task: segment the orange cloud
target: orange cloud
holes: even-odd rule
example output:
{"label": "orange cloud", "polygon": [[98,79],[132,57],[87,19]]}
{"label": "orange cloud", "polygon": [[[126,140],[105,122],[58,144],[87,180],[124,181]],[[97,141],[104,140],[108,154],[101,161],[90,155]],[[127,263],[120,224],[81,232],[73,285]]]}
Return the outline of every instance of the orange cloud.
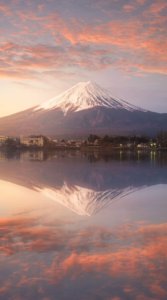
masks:
{"label": "orange cloud", "polygon": [[[87,281],[97,282],[97,284],[91,286],[93,293],[96,293],[99,282],[101,285],[105,277],[105,284],[100,287],[99,294],[105,299],[110,299],[108,294],[109,288],[112,288],[112,299],[126,298],[128,294],[133,299],[143,300],[148,299],[166,299],[167,295],[165,288],[166,277],[167,241],[167,224],[135,224],[137,225],[126,224],[118,228],[109,229],[100,227],[90,227],[80,230],[79,232],[72,227],[64,227],[63,223],[57,222],[53,224],[44,223],[40,227],[36,218],[15,217],[1,220],[0,224],[1,236],[1,254],[5,253],[11,257],[6,262],[14,269],[16,281],[16,285],[19,289],[25,287],[31,287],[39,289],[39,293],[42,297],[46,296],[46,292],[50,286],[57,288],[65,284],[67,279],[72,284],[80,283]],[[7,294],[11,288],[11,280],[4,280],[4,285],[7,289],[0,289],[0,294]],[[39,254],[38,259],[34,261],[34,255],[41,252],[46,253],[49,259],[45,261]],[[118,290],[113,287],[121,281],[120,291],[121,295],[117,294]],[[1,265],[5,263],[4,256],[0,256],[0,261]],[[24,254],[28,255],[29,260],[24,260]]]}
{"label": "orange cloud", "polygon": [[0,14],[2,14],[6,16],[11,16],[12,14],[12,12],[9,6],[3,3],[0,3]]}
{"label": "orange cloud", "polygon": [[137,2],[136,0],[137,4],[143,5],[147,0],[137,0]]}
{"label": "orange cloud", "polygon": [[[129,276],[133,276],[140,277],[142,272],[138,266],[140,265],[147,266],[149,273],[154,269],[154,261],[158,260],[160,256],[162,260],[165,261],[167,257],[166,249],[167,243],[167,238],[162,237],[152,241],[148,242],[148,244],[143,247],[132,247],[109,252],[110,253],[101,253],[91,254],[83,253],[79,254],[75,253],[70,254],[65,260],[60,262],[59,268],[62,270],[60,276],[65,276],[66,273],[70,272],[75,273],[76,279],[79,271],[79,274],[83,272],[90,272],[94,271],[98,273],[106,273],[112,276],[121,276],[119,275],[125,273]],[[54,261],[50,271],[54,275],[57,269],[57,260],[54,264]]]}
{"label": "orange cloud", "polygon": [[[160,226],[146,226],[139,230],[140,233],[134,233],[139,241],[143,238],[143,234],[146,230],[146,235],[144,238],[144,244],[129,245],[129,246],[121,248],[113,249],[109,247],[99,252],[93,253],[79,253],[73,252],[66,258],[60,261],[59,257],[55,259],[47,272],[47,274],[54,283],[62,282],[63,279],[68,277],[73,279],[73,281],[77,281],[77,279],[87,275],[88,276],[94,276],[98,278],[109,276],[114,282],[123,277],[124,279],[121,289],[123,289],[125,294],[129,294],[134,299],[142,300],[147,299],[166,299],[167,295],[167,290],[165,289],[166,273],[165,263],[167,258],[167,237],[166,239],[167,227],[166,225],[161,224]],[[150,298],[143,294],[140,295],[141,283],[142,287],[146,294],[151,294]],[[161,261],[161,273],[159,273],[157,265],[159,260]],[[163,229],[161,236],[155,235]],[[134,282],[140,282],[139,289]],[[131,282],[131,285],[127,287],[127,282]]]}
{"label": "orange cloud", "polygon": [[27,78],[38,78],[42,72],[42,74],[55,72],[62,69],[67,67],[71,67],[82,66],[82,68],[95,70],[100,69],[107,67],[109,61],[108,61],[107,57],[109,54],[107,50],[103,49],[95,49],[92,47],[78,45],[74,47],[70,45],[64,49],[63,47],[59,46],[50,46],[42,45],[28,46],[16,44],[9,42],[1,44],[0,49],[1,54],[0,61],[0,77],[10,77],[26,79]]}
{"label": "orange cloud", "polygon": [[[25,78],[39,78],[45,74],[45,72],[52,74],[66,68],[73,69],[99,70],[107,68],[121,69],[125,72],[135,72],[166,74],[167,56],[166,49],[167,45],[166,38],[166,29],[165,24],[166,20],[166,16],[160,13],[165,9],[166,5],[165,1],[154,2],[150,5],[144,0],[136,0],[135,2],[121,5],[121,8],[129,14],[123,15],[123,12],[119,13],[117,20],[111,16],[100,21],[93,17],[90,22],[86,22],[83,18],[77,19],[73,17],[66,19],[61,16],[57,11],[49,12],[45,14],[44,5],[40,6],[35,12],[31,9],[17,10],[10,20],[13,26],[7,41],[0,45],[0,75],[3,79],[4,77]],[[113,12],[111,3],[106,0],[105,5],[111,12]],[[133,15],[129,15],[133,10],[140,15],[135,17]],[[19,35],[19,43],[13,43],[9,41],[16,40]],[[47,35],[48,42],[46,46],[44,41]],[[102,3],[100,0],[96,4],[101,7]],[[9,8],[8,6],[2,7],[1,10]],[[33,43],[36,38],[39,43]],[[146,7],[142,8],[145,3]]]}
{"label": "orange cloud", "polygon": [[[46,27],[56,37],[58,28],[61,37],[65,38],[68,41],[75,46],[79,43],[84,44],[94,45],[96,46],[103,45],[103,48],[110,49],[110,53],[114,53],[115,60],[119,67],[119,58],[122,57],[122,61],[126,57],[130,66],[132,59],[136,62],[136,70],[140,64],[144,67],[139,69],[144,72],[161,73],[166,73],[164,66],[167,60],[165,32],[164,26],[165,18],[160,18],[158,17],[153,20],[146,20],[144,17],[140,20],[130,19],[125,22],[121,20],[108,22],[99,24],[85,24],[84,22],[75,20],[68,24],[62,21],[59,29],[60,24],[52,17],[48,19]],[[147,66],[145,62],[148,58],[149,56],[150,65]],[[109,63],[109,66],[114,65]],[[115,54],[117,50],[117,56]],[[132,67],[133,69],[133,62]]]}
{"label": "orange cloud", "polygon": [[167,10],[167,5],[166,1],[157,1],[152,4],[151,5],[149,9],[149,12],[153,14],[158,14],[165,10]]}
{"label": "orange cloud", "polygon": [[131,4],[126,4],[123,6],[123,10],[128,13],[130,13],[134,11],[135,10],[135,6]]}

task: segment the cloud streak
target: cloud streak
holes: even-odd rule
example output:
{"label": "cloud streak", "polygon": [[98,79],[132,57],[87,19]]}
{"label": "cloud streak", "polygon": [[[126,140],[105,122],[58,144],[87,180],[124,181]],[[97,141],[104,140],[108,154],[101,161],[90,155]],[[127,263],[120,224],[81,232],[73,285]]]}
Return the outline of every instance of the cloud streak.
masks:
{"label": "cloud streak", "polygon": [[[8,4],[0,4],[0,13],[11,22],[6,26],[7,36],[2,38],[0,42],[0,74],[1,78],[10,77],[27,79],[32,78],[39,78],[47,72],[53,73],[57,71],[80,69],[91,71],[102,70],[108,68],[121,70],[128,73],[150,73],[167,74],[167,55],[166,28],[165,24],[167,20],[164,12],[166,8],[166,1],[154,2],[149,5],[142,1],[137,1],[132,3],[124,4],[120,1],[111,5],[107,0],[104,4],[104,15],[108,7],[109,17],[98,19],[96,15],[92,13],[92,20],[88,22],[83,14],[81,18],[71,15],[65,18],[57,6],[51,13],[51,8],[44,3],[37,7],[35,13],[32,7],[32,3],[26,10],[21,6],[17,6],[17,10],[15,13]],[[95,7],[95,11],[102,6],[102,2],[97,0]],[[117,19],[114,18],[114,12],[117,12]],[[137,10],[138,17],[134,14]],[[19,35],[20,41],[17,40]],[[72,5],[70,1],[68,5]]]}
{"label": "cloud streak", "polygon": [[[83,228],[78,231],[74,229],[73,224],[69,224],[57,221],[53,223],[43,222],[43,225],[39,226],[39,221],[36,217],[27,218],[29,217],[14,217],[1,219],[0,224],[1,239],[0,248],[0,259],[1,269],[5,270],[3,277],[3,288],[0,289],[0,295],[9,299],[13,288],[13,278],[15,278],[15,287],[14,291],[15,299],[19,296],[18,291],[26,289],[30,291],[30,299],[34,298],[33,290],[39,296],[44,298],[50,294],[53,295],[62,294],[62,286],[70,285],[78,286],[80,290],[86,285],[88,293],[85,298],[84,293],[80,299],[96,299],[95,295],[98,294],[102,298],[108,299],[109,295],[116,299],[128,297],[131,299],[166,299],[167,293],[165,288],[166,278],[166,263],[167,255],[166,251],[167,243],[167,224],[147,224],[143,223],[135,224],[128,224],[115,228],[105,228],[96,226]],[[120,282],[119,291],[114,286]],[[61,299],[66,299],[66,293]],[[89,286],[88,282],[95,282]],[[8,268],[10,271],[10,276],[8,276]],[[68,297],[73,297],[69,292]]]}

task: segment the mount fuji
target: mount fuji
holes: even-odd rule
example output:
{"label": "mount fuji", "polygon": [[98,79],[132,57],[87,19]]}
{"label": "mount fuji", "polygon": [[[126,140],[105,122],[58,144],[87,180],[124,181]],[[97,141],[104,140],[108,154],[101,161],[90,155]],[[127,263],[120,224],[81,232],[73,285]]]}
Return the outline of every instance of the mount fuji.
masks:
{"label": "mount fuji", "polygon": [[154,134],[161,130],[167,130],[167,113],[159,113],[148,111],[133,105],[123,100],[113,98],[110,92],[100,87],[97,83],[87,82],[81,82],[77,84],[63,93],[40,105],[29,109],[6,117],[0,118],[0,134],[12,135],[42,134],[52,136],[76,137],[89,135],[91,133],[103,135],[106,134]]}
{"label": "mount fuji", "polygon": [[104,107],[112,109],[123,109],[131,111],[140,110],[140,111],[145,111],[141,109],[132,105],[125,101],[121,100],[115,99],[111,96],[110,92],[102,88],[95,83],[89,82],[81,82],[77,84],[63,93],[39,106],[34,111],[44,110],[59,109],[63,111],[64,115],[70,112],[74,112],[92,108],[97,107]]}

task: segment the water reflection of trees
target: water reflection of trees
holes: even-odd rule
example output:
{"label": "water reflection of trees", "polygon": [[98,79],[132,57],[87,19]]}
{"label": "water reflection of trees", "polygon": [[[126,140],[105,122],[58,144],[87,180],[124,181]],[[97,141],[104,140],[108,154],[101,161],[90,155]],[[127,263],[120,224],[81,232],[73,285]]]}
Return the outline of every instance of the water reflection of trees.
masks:
{"label": "water reflection of trees", "polygon": [[85,159],[92,163],[99,161],[103,161],[106,162],[114,160],[119,161],[154,161],[160,164],[167,164],[167,151],[144,151],[140,150],[136,151],[121,151],[123,150],[117,151],[101,151],[92,149],[91,151],[70,151],[66,150],[64,151],[60,150],[56,151],[45,151],[41,150],[25,151],[0,151],[0,160],[8,160],[12,159],[19,160],[42,161],[48,160],[53,158],[57,158],[57,159],[65,157],[80,157]]}
{"label": "water reflection of trees", "polygon": [[86,159],[91,162],[102,161],[106,162],[111,161],[150,161],[155,161],[158,163],[167,164],[167,152],[162,152],[164,151],[158,152],[152,151],[148,152],[139,150],[137,151],[114,151],[109,153],[98,151],[85,152],[84,155]]}

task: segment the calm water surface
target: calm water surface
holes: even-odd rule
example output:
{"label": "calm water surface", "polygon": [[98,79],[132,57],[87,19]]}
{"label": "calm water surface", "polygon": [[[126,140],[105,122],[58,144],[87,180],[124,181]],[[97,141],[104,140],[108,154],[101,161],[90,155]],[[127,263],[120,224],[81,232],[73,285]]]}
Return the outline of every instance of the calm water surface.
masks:
{"label": "calm water surface", "polygon": [[139,152],[135,154],[129,153],[123,153],[101,156],[97,153],[88,154],[70,153],[60,153],[45,154],[41,152],[25,153],[0,153],[0,299],[4,300],[112,300],[156,300],[167,299],[167,156],[163,153],[154,153],[144,154]]}

